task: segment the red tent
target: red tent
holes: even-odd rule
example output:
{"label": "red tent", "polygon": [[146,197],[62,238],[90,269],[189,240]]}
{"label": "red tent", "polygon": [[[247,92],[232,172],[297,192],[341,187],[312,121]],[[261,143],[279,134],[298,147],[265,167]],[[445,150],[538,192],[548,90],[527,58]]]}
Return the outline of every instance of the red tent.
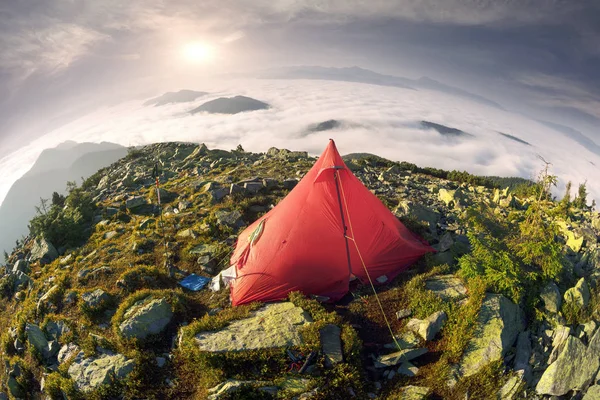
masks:
{"label": "red tent", "polygon": [[308,295],[320,295],[337,301],[348,291],[350,279],[354,276],[366,283],[370,276],[374,284],[392,279],[422,256],[433,249],[416,237],[387,209],[385,205],[360,182],[346,166],[332,139],[320,158],[292,191],[275,207],[243,231],[238,239],[236,248],[231,258],[231,265],[235,266],[236,277],[231,284],[231,298],[233,306],[256,301],[266,302],[284,299],[291,291],[300,291]]}

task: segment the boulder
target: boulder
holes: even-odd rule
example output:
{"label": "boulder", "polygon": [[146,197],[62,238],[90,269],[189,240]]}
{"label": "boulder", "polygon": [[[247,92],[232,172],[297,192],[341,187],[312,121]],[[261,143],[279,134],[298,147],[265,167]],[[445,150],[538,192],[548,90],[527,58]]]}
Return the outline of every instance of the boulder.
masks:
{"label": "boulder", "polygon": [[522,378],[526,381],[530,381],[532,372],[532,369],[529,362],[531,356],[532,350],[529,331],[525,331],[520,333],[517,339],[515,354],[514,367],[513,369],[517,372],[521,374]]}
{"label": "boulder", "polygon": [[543,374],[536,387],[537,394],[542,394],[558,396],[562,396],[572,390],[580,391],[587,387],[593,380],[600,366],[600,330],[591,339],[588,347],[586,347],[581,340],[573,336],[568,336],[556,360],[550,364]]}
{"label": "boulder", "polygon": [[596,400],[600,399],[600,385],[596,384],[588,388],[587,393],[583,396],[582,400]]}
{"label": "boulder", "polygon": [[517,373],[517,374],[510,377],[507,381],[502,387],[498,393],[497,400],[511,400],[515,399],[523,387],[523,380],[521,376],[521,373]]}
{"label": "boulder", "polygon": [[18,271],[28,275],[31,271],[28,262],[22,259],[16,262],[13,267],[12,270],[13,273]]}
{"label": "boulder", "polygon": [[552,281],[541,290],[540,296],[544,304],[545,310],[551,313],[557,313],[560,311],[562,304],[562,298],[558,287],[555,282]]}
{"label": "boulder", "polygon": [[134,209],[143,205],[147,204],[147,199],[142,196],[136,196],[126,200],[126,208],[129,210]]}
{"label": "boulder", "polygon": [[442,236],[439,241],[439,242],[436,246],[436,250],[440,252],[444,252],[451,249],[451,248],[454,243],[454,241],[451,233],[447,231]]}
{"label": "boulder", "polygon": [[436,212],[430,208],[421,204],[408,201],[401,201],[396,211],[397,214],[407,216],[413,216],[419,220],[427,223],[431,232],[435,232],[437,224],[440,219],[440,214]]}
{"label": "boulder", "polygon": [[54,246],[48,241],[42,238],[39,238],[35,240],[29,259],[32,263],[33,262],[39,261],[41,265],[47,264],[53,261],[58,257],[58,253]]}
{"label": "boulder", "polygon": [[159,299],[155,299],[150,296],[135,303],[125,312],[123,321],[119,324],[119,331],[124,338],[133,338],[141,340],[145,339],[150,335],[156,335],[162,333],[173,318],[173,313],[171,305],[163,298]]}
{"label": "boulder", "polygon": [[260,182],[248,182],[244,183],[244,187],[245,191],[252,194],[256,194],[257,193],[264,188],[262,181]]}
{"label": "boulder", "polygon": [[71,331],[68,325],[62,320],[55,321],[50,319],[46,324],[44,329],[46,333],[48,338],[52,340],[59,340],[62,335]]}
{"label": "boulder", "polygon": [[302,343],[299,331],[303,326],[312,322],[312,320],[306,311],[299,307],[294,306],[291,302],[270,303],[252,313],[250,317],[232,322],[226,327],[218,331],[200,332],[195,338],[200,350],[213,352],[234,351],[292,346],[296,346]]}
{"label": "boulder", "polygon": [[585,307],[588,305],[590,298],[590,293],[588,285],[585,278],[581,278],[574,287],[570,288],[565,292],[564,297],[565,304],[571,304],[575,305],[579,307]]}
{"label": "boulder", "polygon": [[583,245],[584,237],[582,236],[576,236],[574,232],[570,231],[566,231],[566,240],[567,238],[566,244],[573,252],[578,253],[581,249]]}
{"label": "boulder", "polygon": [[559,325],[555,328],[552,334],[552,351],[548,359],[548,364],[553,363],[557,358],[562,351],[565,344],[571,332],[571,328],[567,326]]}
{"label": "boulder", "polygon": [[412,319],[407,322],[406,328],[420,335],[425,341],[429,341],[434,339],[434,338],[441,329],[447,318],[446,312],[441,311],[434,313],[424,320],[416,319]]}
{"label": "boulder", "polygon": [[38,326],[33,324],[27,323],[25,327],[25,331],[29,345],[33,347],[40,354],[44,360],[49,360],[58,353],[59,349],[56,341],[49,342],[43,332]]}
{"label": "boulder", "polygon": [[96,357],[85,358],[84,352],[80,352],[68,369],[68,373],[73,381],[77,389],[85,393],[93,390],[104,384],[110,384],[114,379],[118,380],[126,378],[133,370],[135,366],[135,361],[128,359],[122,354],[110,355],[106,354]]}
{"label": "boulder", "polygon": [[474,335],[467,345],[460,364],[459,371],[462,376],[469,376],[474,374],[490,362],[501,359],[512,346],[520,332],[524,330],[524,318],[520,307],[502,295],[496,294],[487,294],[480,309]]}
{"label": "boulder", "polygon": [[232,211],[228,211],[220,210],[215,213],[215,215],[219,224],[229,226],[234,228],[238,228],[244,225],[244,223],[241,219],[242,215],[238,210]]}
{"label": "boulder", "polygon": [[432,291],[444,300],[450,300],[459,299],[465,297],[467,293],[467,289],[459,278],[453,275],[441,275],[439,276],[435,276],[429,279],[425,283],[425,288]]}
{"label": "boulder", "polygon": [[81,300],[83,301],[83,305],[89,309],[97,309],[101,307],[109,301],[110,301],[111,297],[108,293],[101,289],[96,289],[95,291],[83,293],[81,296]]}
{"label": "boulder", "polygon": [[464,202],[464,196],[461,189],[453,190],[449,190],[443,188],[439,190],[438,195],[439,200],[443,202],[447,206],[451,208],[458,207]]}

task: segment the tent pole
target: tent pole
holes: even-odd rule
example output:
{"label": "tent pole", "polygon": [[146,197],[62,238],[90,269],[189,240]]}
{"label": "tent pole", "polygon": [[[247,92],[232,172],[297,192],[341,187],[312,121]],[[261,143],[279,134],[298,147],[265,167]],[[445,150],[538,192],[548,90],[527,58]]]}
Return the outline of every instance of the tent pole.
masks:
{"label": "tent pole", "polygon": [[336,187],[337,194],[340,211],[344,237],[345,241],[346,251],[348,264],[349,274],[349,278],[352,274],[351,261],[347,232],[347,226],[346,226],[341,198],[338,181],[339,177],[337,170],[340,168],[334,166],[334,179]]}

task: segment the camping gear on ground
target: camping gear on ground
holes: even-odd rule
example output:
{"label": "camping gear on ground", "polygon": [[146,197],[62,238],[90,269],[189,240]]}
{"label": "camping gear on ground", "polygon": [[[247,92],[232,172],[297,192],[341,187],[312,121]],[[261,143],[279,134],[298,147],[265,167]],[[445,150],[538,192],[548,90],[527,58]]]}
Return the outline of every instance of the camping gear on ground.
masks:
{"label": "camping gear on ground", "polygon": [[234,306],[255,301],[267,302],[285,299],[291,291],[297,291],[335,301],[348,292],[350,280],[356,277],[362,282],[374,284],[390,281],[426,253],[434,251],[429,245],[414,235],[400,222],[374,194],[369,191],[347,167],[331,139],[326,149],[311,169],[288,195],[275,207],[243,231],[240,235],[230,261],[235,273],[235,278],[231,283],[231,301]]}
{"label": "camping gear on ground", "polygon": [[188,276],[179,282],[179,285],[190,290],[194,291],[198,291],[204,288],[212,279],[205,277],[197,275],[192,273],[192,274]]}

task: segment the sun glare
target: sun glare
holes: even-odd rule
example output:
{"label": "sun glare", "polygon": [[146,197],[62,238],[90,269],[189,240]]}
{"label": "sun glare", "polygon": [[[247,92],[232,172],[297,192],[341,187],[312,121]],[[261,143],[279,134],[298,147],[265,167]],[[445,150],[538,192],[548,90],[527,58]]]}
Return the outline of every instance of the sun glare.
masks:
{"label": "sun glare", "polygon": [[206,43],[195,42],[193,43],[189,43],[184,46],[182,50],[183,55],[186,60],[190,62],[197,63],[205,63],[213,60],[215,53],[214,48]]}

